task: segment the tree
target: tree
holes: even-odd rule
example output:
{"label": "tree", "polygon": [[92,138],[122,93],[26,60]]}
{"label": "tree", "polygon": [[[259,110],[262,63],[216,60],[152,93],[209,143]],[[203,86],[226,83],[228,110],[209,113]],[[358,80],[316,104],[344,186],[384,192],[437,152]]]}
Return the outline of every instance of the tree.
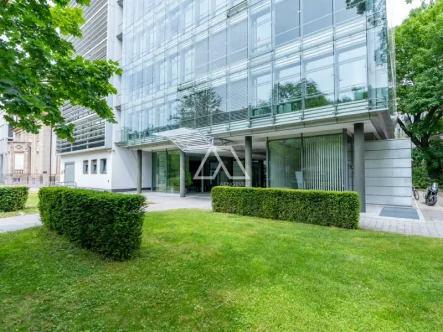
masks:
{"label": "tree", "polygon": [[327,95],[320,90],[317,83],[313,80],[302,79],[300,82],[294,83],[290,82],[282,84],[276,84],[273,89],[274,103],[291,103],[291,111],[296,111],[301,109],[301,99],[305,98],[305,108],[309,108],[320,107],[329,105],[334,102],[327,98]]}
{"label": "tree", "polygon": [[443,145],[437,140],[432,139],[443,131],[443,0],[438,0],[429,4],[423,3],[419,8],[412,10],[409,17],[396,31],[395,39],[396,47],[396,72],[398,104],[399,115],[397,121],[402,129],[410,138],[420,152],[426,162],[429,177],[435,181],[443,174]]}
{"label": "tree", "polygon": [[[81,8],[68,7],[69,0],[2,0],[0,4],[0,56],[2,63],[0,67],[0,108],[6,111],[5,119],[12,125],[37,134],[42,125],[51,126],[59,137],[73,141],[73,124],[66,124],[59,108],[67,102],[86,107],[97,113],[102,118],[114,123],[113,113],[105,99],[109,94],[115,94],[116,90],[108,81],[114,74],[122,74],[117,62],[101,60],[88,60],[76,55],[73,46],[65,37],[71,36],[81,38],[82,34],[79,26],[85,22],[82,16],[83,12]],[[89,0],[75,0],[79,5],[89,5]]]}
{"label": "tree", "polygon": [[223,112],[220,108],[222,99],[212,88],[208,88],[199,92],[192,89],[190,93],[185,95],[178,100],[177,114],[170,119],[178,119],[183,127],[194,126],[194,120],[203,122],[207,125],[209,120],[209,116]]}

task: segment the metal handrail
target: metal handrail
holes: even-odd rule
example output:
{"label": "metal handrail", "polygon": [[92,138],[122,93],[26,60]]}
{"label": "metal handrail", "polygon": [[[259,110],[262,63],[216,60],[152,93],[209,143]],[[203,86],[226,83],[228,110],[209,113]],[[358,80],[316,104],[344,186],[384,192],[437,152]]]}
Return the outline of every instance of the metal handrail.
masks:
{"label": "metal handrail", "polygon": [[64,187],[77,188],[77,183],[74,181],[61,182],[57,181],[52,181],[54,182],[48,182],[47,181],[46,186],[51,187]]}

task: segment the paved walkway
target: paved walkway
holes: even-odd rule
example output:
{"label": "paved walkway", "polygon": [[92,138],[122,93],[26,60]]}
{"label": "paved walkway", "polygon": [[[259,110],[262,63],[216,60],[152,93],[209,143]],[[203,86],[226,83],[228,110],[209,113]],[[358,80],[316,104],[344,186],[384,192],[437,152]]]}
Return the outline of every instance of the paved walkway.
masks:
{"label": "paved walkway", "polygon": [[[432,207],[426,206],[423,202],[422,195],[419,202],[415,202],[419,217],[419,219],[408,219],[385,217],[379,217],[382,207],[378,206],[367,206],[367,212],[361,214],[360,227],[363,229],[368,229],[378,231],[391,232],[408,235],[415,235],[439,238],[443,238],[443,197],[439,197],[439,205]],[[163,211],[175,209],[194,209],[211,210],[211,200],[209,194],[195,194],[182,198],[175,194],[157,193],[149,192],[143,194],[147,197],[148,201],[154,203],[149,205],[147,212],[158,211]],[[0,233],[9,231],[13,231],[41,225],[38,215],[25,215],[21,216],[6,218],[0,218]]]}
{"label": "paved walkway", "polygon": [[42,225],[38,214],[32,214],[30,215],[24,215],[5,218],[0,218],[0,233],[11,231],[15,231]]}
{"label": "paved walkway", "polygon": [[209,194],[196,194],[190,195],[184,198],[180,198],[178,194],[171,194],[150,192],[144,194],[149,202],[154,203],[149,205],[147,211],[162,211],[176,209],[195,209],[212,210],[211,199]]}
{"label": "paved walkway", "polygon": [[419,215],[420,219],[409,219],[385,217],[379,216],[379,215],[383,207],[377,206],[367,206],[367,212],[361,214],[360,223],[360,227],[363,229],[368,229],[378,231],[399,233],[399,234],[424,236],[428,237],[443,238],[443,221],[439,222],[438,221],[426,220],[421,210],[417,211]]}

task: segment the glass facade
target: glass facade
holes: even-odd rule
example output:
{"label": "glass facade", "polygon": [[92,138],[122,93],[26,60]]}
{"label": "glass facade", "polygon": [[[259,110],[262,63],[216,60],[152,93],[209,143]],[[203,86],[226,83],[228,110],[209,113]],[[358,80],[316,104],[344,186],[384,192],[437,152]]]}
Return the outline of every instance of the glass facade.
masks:
{"label": "glass facade", "polygon": [[123,100],[122,113],[124,133],[122,140],[150,137],[153,133],[183,127],[194,128],[215,126],[262,117],[270,117],[285,113],[298,113],[303,120],[318,109],[362,102],[367,104],[366,110],[388,109],[388,67],[385,0],[246,0],[125,0],[123,27]]}
{"label": "glass facade", "polygon": [[[343,134],[335,134],[333,135],[295,138],[280,140],[268,141],[269,167],[269,186],[276,188],[309,189],[312,190],[333,190],[338,191],[350,189],[352,186],[345,181],[345,176],[349,176],[349,169],[352,169],[352,155],[346,155],[344,149],[348,149],[347,141],[343,141]],[[348,183],[352,183],[352,179]],[[344,163],[345,159],[347,164]]]}
{"label": "glass facade", "polygon": [[[231,180],[225,172],[223,168],[219,169],[219,162],[215,155],[210,155],[202,165],[204,155],[200,154],[186,154],[185,169],[185,185],[188,192],[210,192],[213,187],[218,186],[245,186],[245,180]],[[178,193],[180,190],[180,154],[179,150],[169,150],[167,151],[153,152],[152,173],[153,182],[152,191]],[[265,186],[265,179],[263,161],[254,160],[252,166],[253,170],[252,179],[252,183],[254,187],[261,187]],[[234,157],[228,156],[219,156],[230,175],[238,178],[244,175],[240,166],[236,161]],[[245,161],[241,158],[240,162],[244,165]]]}
{"label": "glass facade", "polygon": [[167,151],[157,152],[153,153],[152,168],[152,191],[169,192],[176,192],[176,193],[180,191],[180,153],[177,149],[172,151]]}

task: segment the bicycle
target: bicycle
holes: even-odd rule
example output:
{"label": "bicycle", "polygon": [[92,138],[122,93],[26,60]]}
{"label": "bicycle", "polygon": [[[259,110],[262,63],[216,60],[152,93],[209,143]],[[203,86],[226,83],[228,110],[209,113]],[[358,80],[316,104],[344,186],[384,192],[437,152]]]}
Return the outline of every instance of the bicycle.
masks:
{"label": "bicycle", "polygon": [[419,196],[418,192],[415,187],[416,186],[412,186],[413,198],[414,196],[415,200],[419,200]]}

